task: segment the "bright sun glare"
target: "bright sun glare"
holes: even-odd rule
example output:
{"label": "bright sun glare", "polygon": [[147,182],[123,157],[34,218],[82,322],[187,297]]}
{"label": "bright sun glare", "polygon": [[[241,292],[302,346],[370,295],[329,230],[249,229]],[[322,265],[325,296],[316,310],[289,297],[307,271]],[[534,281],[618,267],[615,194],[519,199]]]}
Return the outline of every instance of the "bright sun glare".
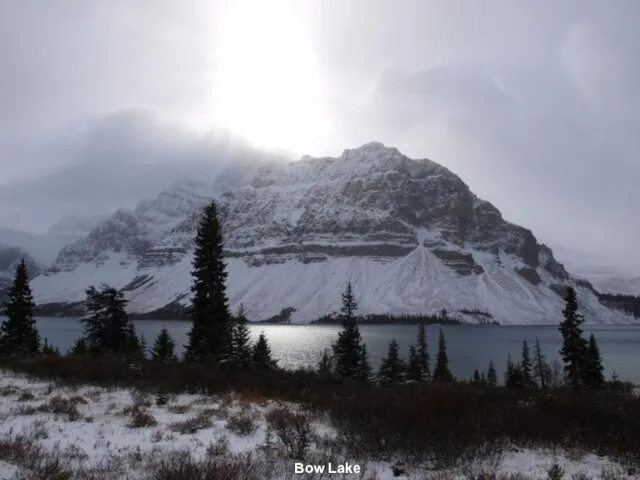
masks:
{"label": "bright sun glare", "polygon": [[255,146],[270,149],[283,149],[298,153],[309,153],[317,148],[328,127],[328,120],[323,106],[321,84],[313,46],[295,9],[297,2],[286,0],[228,0],[227,4],[216,16],[215,54],[216,60],[216,73],[214,79],[214,107],[217,123],[244,138]]}

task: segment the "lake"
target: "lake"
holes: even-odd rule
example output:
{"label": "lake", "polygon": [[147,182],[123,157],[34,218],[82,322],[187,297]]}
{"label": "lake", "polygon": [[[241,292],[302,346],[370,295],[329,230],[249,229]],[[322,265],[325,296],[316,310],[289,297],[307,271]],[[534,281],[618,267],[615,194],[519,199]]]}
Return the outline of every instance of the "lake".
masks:
{"label": "lake", "polygon": [[[542,347],[548,361],[559,360],[561,337],[557,326],[482,326],[446,325],[442,327],[446,340],[450,367],[454,375],[460,378],[469,378],[477,366],[480,371],[486,371],[489,361],[493,360],[499,375],[503,374],[508,353],[516,360],[520,357],[522,340],[527,340],[533,348],[536,337],[540,339]],[[330,325],[249,325],[254,339],[263,331],[269,340],[273,355],[284,369],[317,365],[323,351],[336,339],[341,327]],[[620,378],[640,384],[640,326],[608,326],[584,326],[585,336],[593,332],[598,341],[607,375],[615,371]],[[387,350],[389,341],[394,338],[398,341],[403,356],[407,356],[409,346],[414,343],[418,328],[410,325],[364,325],[359,327],[367,346],[372,365],[376,368]],[[41,336],[63,352],[67,351],[82,333],[82,326],[78,318],[38,317],[37,324]],[[139,320],[134,322],[138,333],[144,335],[150,347],[162,327],[167,327],[181,352],[191,325],[189,321]],[[429,325],[427,329],[431,359],[435,359],[439,326]]]}

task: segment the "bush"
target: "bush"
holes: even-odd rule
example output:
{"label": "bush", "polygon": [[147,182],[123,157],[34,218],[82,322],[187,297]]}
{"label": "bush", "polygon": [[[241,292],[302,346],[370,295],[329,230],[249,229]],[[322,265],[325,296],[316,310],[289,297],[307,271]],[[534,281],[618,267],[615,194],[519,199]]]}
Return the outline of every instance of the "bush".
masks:
{"label": "bush", "polygon": [[284,408],[277,408],[267,413],[266,418],[268,426],[275,432],[277,438],[285,452],[291,459],[303,459],[307,452],[311,442],[311,437],[312,431],[308,416],[303,413],[294,413]]}
{"label": "bush", "polygon": [[557,463],[554,463],[548,471],[548,480],[562,480],[564,477],[565,472],[564,471]]}
{"label": "bush", "polygon": [[230,417],[227,422],[227,429],[236,434],[242,436],[247,436],[253,434],[258,428],[256,414],[250,411],[246,411]]}
{"label": "bush", "polygon": [[204,414],[199,414],[186,420],[172,423],[170,426],[170,429],[175,432],[182,434],[193,434],[200,430],[206,429],[212,427],[213,423],[211,419],[208,415]]}
{"label": "bush", "polygon": [[140,428],[156,426],[158,423],[151,413],[145,408],[136,406],[133,410],[131,414],[131,421],[129,425],[132,428]]}
{"label": "bush", "polygon": [[[177,393],[185,392],[223,395],[234,390],[244,398],[274,399],[299,403],[310,411],[327,413],[337,431],[339,442],[357,454],[380,456],[404,454],[444,463],[458,455],[468,458],[480,447],[496,450],[505,441],[524,447],[555,447],[580,449],[621,459],[630,464],[640,463],[640,398],[607,388],[586,395],[574,394],[566,389],[524,390],[456,384],[441,385],[418,383],[380,387],[348,381],[307,371],[268,370],[259,372],[184,363],[167,364],[141,363],[142,376],[132,376],[125,363],[112,358],[88,357],[62,358],[45,357],[30,359],[0,359],[0,365],[12,370],[71,385],[93,383],[104,386],[132,387],[142,391]],[[191,419],[191,424],[198,425],[204,421]],[[185,433],[194,429],[185,427]]]}
{"label": "bush", "polygon": [[82,403],[75,397],[71,399],[55,396],[49,400],[49,402],[43,405],[39,409],[40,412],[51,413],[58,415],[66,415],[69,421],[75,421],[80,419],[81,415],[77,407],[78,403]]}
{"label": "bush", "polygon": [[209,456],[201,461],[195,460],[188,451],[183,451],[161,458],[155,462],[147,478],[155,480],[211,479],[222,480],[261,480],[268,478],[267,471],[269,466],[261,462],[250,454],[244,454],[229,456]]}

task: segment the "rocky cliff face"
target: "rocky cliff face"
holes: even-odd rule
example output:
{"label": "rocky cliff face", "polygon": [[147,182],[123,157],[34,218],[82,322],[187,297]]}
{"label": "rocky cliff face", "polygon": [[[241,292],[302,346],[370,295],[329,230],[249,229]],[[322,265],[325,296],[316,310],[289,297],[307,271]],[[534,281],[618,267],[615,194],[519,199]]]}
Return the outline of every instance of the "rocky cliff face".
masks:
{"label": "rocky cliff face", "polygon": [[267,318],[288,307],[295,308],[294,321],[309,321],[338,308],[341,290],[349,279],[355,284],[362,313],[431,313],[443,308],[489,311],[498,321],[509,323],[554,322],[560,317],[562,285],[573,284],[578,288],[587,318],[596,322],[624,321],[624,317],[601,306],[587,284],[579,284],[554,258],[550,249],[538,243],[532,231],[505,221],[496,207],[476,197],[462,180],[446,168],[429,160],[413,160],[377,142],[344,152],[340,158],[306,158],[290,163],[275,162],[229,169],[211,183],[184,184],[140,204],[132,211],[121,210],[102,222],[86,238],[64,248],[52,268],[33,282],[40,302],[79,301],[87,284],[104,281],[126,289],[132,310],[143,312],[188,300],[190,263],[199,210],[209,198],[216,198],[220,206],[229,265],[229,294],[233,307],[243,302],[253,319]]}

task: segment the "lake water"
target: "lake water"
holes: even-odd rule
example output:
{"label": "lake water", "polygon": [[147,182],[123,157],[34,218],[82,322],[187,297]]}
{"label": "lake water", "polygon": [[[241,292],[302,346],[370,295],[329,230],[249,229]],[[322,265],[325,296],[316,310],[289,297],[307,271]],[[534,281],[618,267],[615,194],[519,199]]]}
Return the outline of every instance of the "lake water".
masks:
{"label": "lake water", "polygon": [[[517,360],[520,355],[522,341],[527,340],[532,347],[538,337],[548,361],[559,360],[561,337],[557,326],[466,326],[455,325],[442,327],[446,340],[450,367],[454,375],[460,378],[467,378],[471,376],[475,367],[485,372],[492,359],[500,376],[503,371],[509,353]],[[326,325],[251,325],[250,329],[255,339],[263,330],[270,343],[273,355],[282,367],[292,368],[316,365],[323,352],[336,339],[341,327]],[[593,332],[599,343],[607,375],[615,371],[620,378],[640,384],[640,326],[584,326],[585,336]],[[394,337],[399,343],[403,356],[407,356],[409,346],[415,342],[418,326],[396,325],[365,325],[360,327],[373,366],[377,367],[381,359],[386,353],[389,341]],[[67,351],[82,333],[82,326],[77,318],[42,317],[36,319],[41,336],[63,352]],[[175,340],[181,352],[191,326],[190,322],[157,320],[134,321],[138,333],[144,335],[150,347],[162,327],[167,327]],[[433,361],[436,354],[438,326],[427,326],[430,353]]]}

